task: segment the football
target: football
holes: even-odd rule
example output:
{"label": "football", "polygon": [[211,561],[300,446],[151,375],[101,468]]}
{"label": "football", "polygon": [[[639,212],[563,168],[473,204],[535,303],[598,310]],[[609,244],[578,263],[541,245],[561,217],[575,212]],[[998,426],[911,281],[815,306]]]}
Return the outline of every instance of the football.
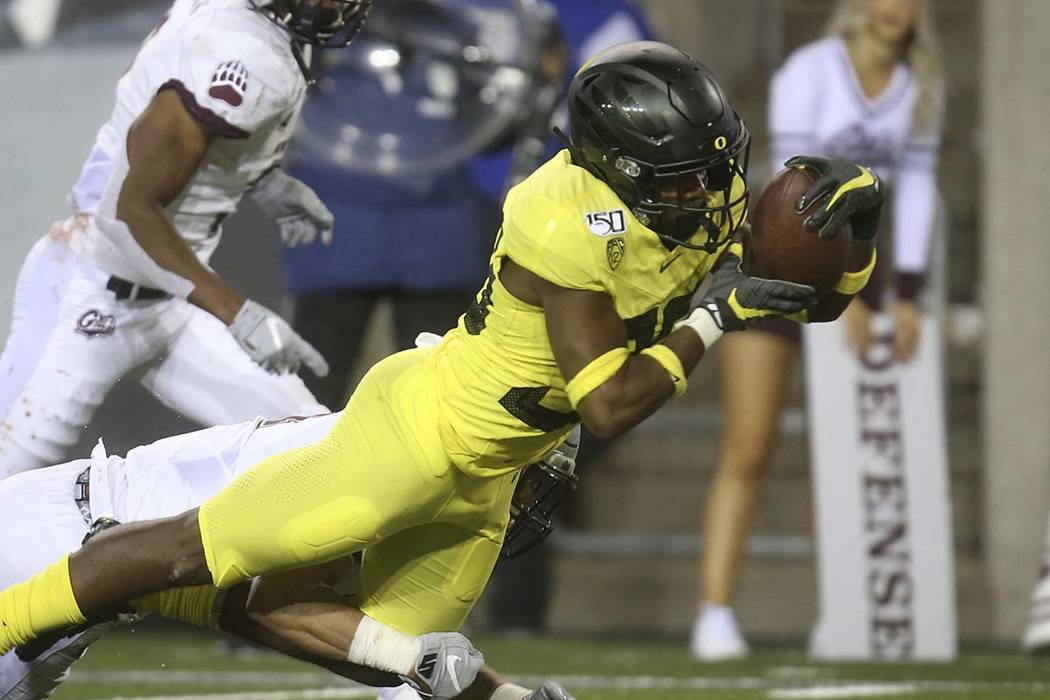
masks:
{"label": "football", "polygon": [[816,179],[816,174],[808,169],[786,168],[778,173],[762,192],[754,208],[750,228],[743,237],[744,255],[743,269],[749,275],[810,285],[816,290],[818,298],[824,297],[832,291],[847,268],[852,235],[848,224],[830,238],[821,240],[816,233],[805,229],[803,221],[820,203],[816,203],[804,214],[795,213],[795,202]]}

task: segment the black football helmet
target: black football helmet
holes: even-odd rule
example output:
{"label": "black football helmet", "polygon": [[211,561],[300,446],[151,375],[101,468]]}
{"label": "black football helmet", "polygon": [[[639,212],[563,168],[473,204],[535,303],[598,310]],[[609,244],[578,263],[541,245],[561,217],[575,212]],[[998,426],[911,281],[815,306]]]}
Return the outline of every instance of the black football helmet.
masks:
{"label": "black football helmet", "polygon": [[264,12],[276,23],[287,30],[297,41],[322,48],[339,48],[347,46],[361,28],[372,6],[372,0],[250,0],[253,7]]}
{"label": "black football helmet", "polygon": [[538,545],[555,530],[552,517],[565,495],[576,488],[578,481],[575,470],[580,441],[580,429],[577,425],[569,434],[565,441],[543,459],[529,465],[520,472],[511,503],[510,517],[501,552],[501,558],[513,558],[521,555]]}
{"label": "black football helmet", "polygon": [[620,44],[596,54],[575,76],[569,90],[570,136],[567,140],[574,162],[608,184],[639,220],[671,246],[675,245],[715,252],[746,219],[748,195],[746,179],[751,135],[708,68],[675,47],[659,42],[641,41]]}

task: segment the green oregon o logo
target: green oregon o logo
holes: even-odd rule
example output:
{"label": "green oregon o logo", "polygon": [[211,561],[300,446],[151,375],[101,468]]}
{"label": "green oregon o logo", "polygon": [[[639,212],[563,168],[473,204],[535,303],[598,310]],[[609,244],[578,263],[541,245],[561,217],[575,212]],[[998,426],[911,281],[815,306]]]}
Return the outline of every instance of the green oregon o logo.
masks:
{"label": "green oregon o logo", "polygon": [[724,135],[720,135],[715,139],[714,144],[715,148],[719,150],[723,150],[727,145],[727,140]]}

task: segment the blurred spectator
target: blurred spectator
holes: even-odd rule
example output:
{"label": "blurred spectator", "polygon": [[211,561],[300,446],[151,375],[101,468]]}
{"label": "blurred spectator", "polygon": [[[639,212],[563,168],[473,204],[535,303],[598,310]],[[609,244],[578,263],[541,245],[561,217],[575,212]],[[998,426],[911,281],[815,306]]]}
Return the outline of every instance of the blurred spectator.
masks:
{"label": "blurred spectator", "polygon": [[[895,294],[887,310],[896,320],[896,358],[904,363],[912,357],[918,341],[920,311],[916,302],[926,270],[936,206],[936,170],[940,139],[943,99],[939,55],[930,11],[925,0],[840,0],[827,26],[827,37],[795,50],[775,74],[770,85],[769,119],[773,173],[795,153],[844,157],[874,168],[892,189],[892,207],[882,216],[887,235],[880,236],[881,261],[870,284],[842,316],[848,344],[862,355],[871,342],[870,315],[879,306],[888,285]],[[702,600],[692,633],[691,652],[698,660],[719,660],[746,656],[750,651],[740,633],[732,610],[733,585],[739,569],[757,496],[776,442],[786,389],[798,355],[800,327],[789,321],[777,321],[725,338],[722,357],[725,430],[720,463],[711,488],[706,513],[702,576]]]}
{"label": "blurred spectator", "polygon": [[287,240],[283,258],[289,290],[295,299],[294,323],[332,362],[329,376],[308,384],[322,402],[335,408],[343,405],[369,319],[381,298],[392,300],[397,348],[408,348],[421,331],[445,332],[468,306],[485,277],[492,242],[499,225],[499,206],[472,177],[466,159],[505,136],[527,104],[536,57],[531,54],[544,20],[530,3],[507,0],[392,0],[377,4],[358,44],[341,54],[327,52],[321,56],[317,88],[307,103],[296,144],[293,171],[325,200],[335,215],[336,229],[330,246],[311,245],[311,240]]}

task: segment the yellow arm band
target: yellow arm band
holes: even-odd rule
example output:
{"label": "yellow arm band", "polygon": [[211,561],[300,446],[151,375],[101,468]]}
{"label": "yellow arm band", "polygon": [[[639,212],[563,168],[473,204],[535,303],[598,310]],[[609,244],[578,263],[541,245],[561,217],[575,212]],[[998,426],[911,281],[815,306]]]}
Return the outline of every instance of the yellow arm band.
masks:
{"label": "yellow arm band", "polygon": [[583,398],[614,375],[626,362],[630,354],[627,348],[619,347],[608,351],[592,361],[576,374],[566,387],[566,393],[571,405],[575,409]]}
{"label": "yellow arm band", "polygon": [[203,586],[174,588],[150,594],[133,600],[132,604],[138,613],[157,613],[169,619],[182,621],[203,628],[217,629],[219,618],[218,606],[220,590],[214,586],[202,585]]}
{"label": "yellow arm band", "polygon": [[664,344],[658,344],[641,351],[641,354],[649,357],[661,365],[670,375],[674,389],[674,399],[680,396],[687,390],[687,378],[681,360],[673,350]]}
{"label": "yellow arm band", "polygon": [[873,248],[872,253],[871,260],[863,270],[855,272],[845,272],[836,285],[834,289],[836,293],[848,296],[852,296],[858,293],[865,287],[871,276],[875,266],[877,258],[876,252]]}

